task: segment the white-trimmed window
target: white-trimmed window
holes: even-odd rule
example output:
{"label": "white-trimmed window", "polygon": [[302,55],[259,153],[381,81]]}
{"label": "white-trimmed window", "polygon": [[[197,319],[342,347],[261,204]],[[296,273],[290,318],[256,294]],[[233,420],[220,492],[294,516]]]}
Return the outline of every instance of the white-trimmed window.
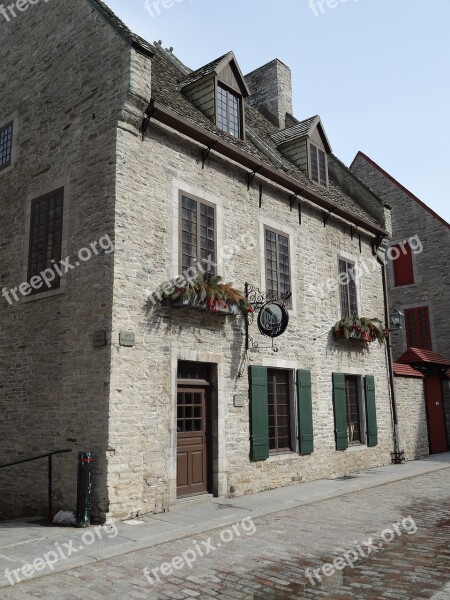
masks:
{"label": "white-trimmed window", "polygon": [[198,262],[201,263],[203,269],[208,272],[215,274],[217,263],[217,237],[216,233],[217,227],[216,209],[214,205],[206,201],[191,195],[180,193],[180,263],[181,271],[184,272],[190,268],[195,268]]}
{"label": "white-trimmed window", "polygon": [[357,295],[357,291],[355,277],[355,264],[343,258],[339,258],[339,273],[340,295],[340,300],[341,318],[349,317],[358,312]]}
{"label": "white-trimmed window", "polygon": [[276,298],[285,298],[291,291],[291,274],[289,244],[289,236],[286,234],[266,226],[264,227],[265,259],[266,290],[268,294]]}

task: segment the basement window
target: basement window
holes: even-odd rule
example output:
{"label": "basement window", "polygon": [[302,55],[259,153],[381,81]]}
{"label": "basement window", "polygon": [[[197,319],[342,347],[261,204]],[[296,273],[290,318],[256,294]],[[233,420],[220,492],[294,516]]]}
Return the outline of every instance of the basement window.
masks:
{"label": "basement window", "polygon": [[241,138],[241,124],[242,120],[241,116],[242,110],[242,103],[241,96],[218,82],[217,91],[217,126],[223,131],[237,138]]}
{"label": "basement window", "polygon": [[324,187],[328,187],[327,172],[327,159],[325,151],[314,144],[310,142],[310,178],[314,181],[320,185]]}

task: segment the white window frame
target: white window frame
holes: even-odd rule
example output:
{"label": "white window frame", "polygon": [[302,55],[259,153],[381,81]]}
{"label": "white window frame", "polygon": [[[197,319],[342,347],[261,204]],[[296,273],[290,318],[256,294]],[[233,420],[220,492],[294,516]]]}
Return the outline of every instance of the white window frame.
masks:
{"label": "white window frame", "polygon": [[364,441],[360,443],[352,443],[348,442],[348,446],[347,451],[358,450],[368,448],[367,439],[367,430],[366,407],[365,379],[366,373],[357,368],[348,368],[342,372],[344,376],[354,376],[358,377],[359,404],[360,416],[360,428],[361,436]]}
{"label": "white window frame", "polygon": [[180,238],[179,240],[180,217],[180,194],[184,194],[188,197],[193,197],[198,200],[203,200],[215,207],[216,217],[216,274],[224,278],[229,276],[225,269],[224,258],[224,220],[223,216],[224,210],[223,201],[220,197],[216,196],[185,181],[177,179],[173,179],[172,184],[172,233],[171,231],[172,245],[171,262],[169,278],[177,278],[183,276],[179,258],[180,254],[179,250]]}
{"label": "white window frame", "polygon": [[265,291],[267,287],[266,280],[266,267],[265,244],[265,229],[267,228],[286,235],[289,241],[289,251],[290,269],[291,289],[292,295],[290,299],[290,307],[289,311],[292,316],[296,316],[297,312],[296,285],[295,275],[297,271],[295,267],[295,236],[294,230],[271,219],[264,217],[259,217],[260,231],[259,239],[260,249],[260,270],[261,290]]}

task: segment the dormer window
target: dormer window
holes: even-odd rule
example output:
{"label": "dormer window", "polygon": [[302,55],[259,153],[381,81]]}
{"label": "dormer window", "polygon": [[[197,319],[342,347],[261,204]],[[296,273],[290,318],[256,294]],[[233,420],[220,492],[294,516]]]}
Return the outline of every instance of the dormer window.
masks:
{"label": "dormer window", "polygon": [[225,55],[189,74],[180,84],[180,88],[188,99],[209,119],[216,125],[218,129],[238,139],[245,139],[244,98],[249,97],[250,91],[233,53],[229,52]]}
{"label": "dormer window", "polygon": [[325,152],[314,144],[310,142],[310,178],[317,183],[322,186],[327,187],[327,158]]}
{"label": "dormer window", "polygon": [[241,96],[227,88],[220,83],[218,83],[217,90],[217,124],[220,129],[238,138],[242,137],[240,134],[241,128]]}
{"label": "dormer window", "polygon": [[332,153],[331,147],[328,140],[319,116],[314,116],[271,135],[272,139],[281,153],[294,163],[298,167],[314,182],[324,187],[328,187],[328,154]]}

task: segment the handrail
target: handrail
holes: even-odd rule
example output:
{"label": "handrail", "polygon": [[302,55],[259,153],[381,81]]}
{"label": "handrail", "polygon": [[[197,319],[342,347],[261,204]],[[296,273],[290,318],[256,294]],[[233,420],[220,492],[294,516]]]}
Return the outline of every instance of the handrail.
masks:
{"label": "handrail", "polygon": [[50,525],[53,520],[53,489],[52,466],[52,458],[53,456],[65,453],[71,453],[73,449],[63,449],[37,456],[31,458],[0,465],[0,469],[14,466],[38,460],[45,458],[48,458],[48,513]]}

